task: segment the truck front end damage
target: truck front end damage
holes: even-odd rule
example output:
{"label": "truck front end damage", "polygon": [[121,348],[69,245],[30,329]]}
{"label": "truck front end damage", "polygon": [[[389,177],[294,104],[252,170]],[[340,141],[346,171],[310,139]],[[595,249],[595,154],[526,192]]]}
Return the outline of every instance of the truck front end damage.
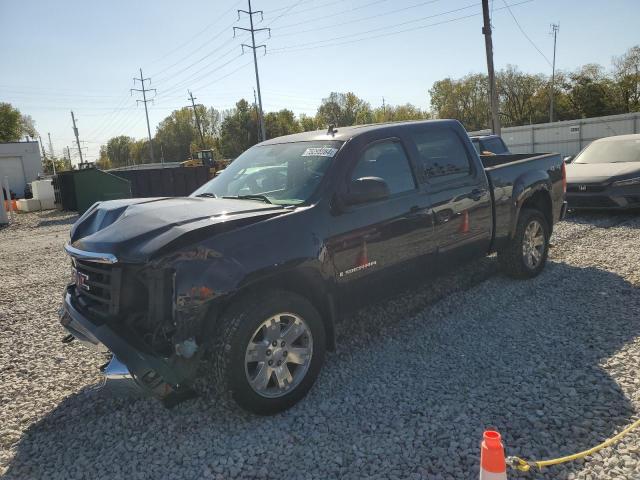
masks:
{"label": "truck front end damage", "polygon": [[60,316],[61,323],[74,338],[82,342],[111,352],[113,357],[102,372],[109,378],[122,378],[129,374],[138,386],[149,393],[167,401],[190,392],[189,385],[196,375],[197,367],[203,353],[202,340],[203,322],[214,294],[210,286],[176,283],[176,268],[192,265],[199,255],[193,254],[139,265],[120,263],[115,256],[79,250],[69,245],[65,249],[72,259],[73,281],[66,289]]}

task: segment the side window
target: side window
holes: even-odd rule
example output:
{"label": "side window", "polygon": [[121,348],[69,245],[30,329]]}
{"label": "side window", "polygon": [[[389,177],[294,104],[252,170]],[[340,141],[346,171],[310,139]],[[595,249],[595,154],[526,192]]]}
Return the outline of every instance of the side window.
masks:
{"label": "side window", "polygon": [[363,177],[378,177],[384,179],[390,190],[391,195],[415,189],[415,183],[408,159],[400,143],[392,141],[383,141],[374,144],[365,150],[358,161],[351,175],[351,180],[355,180]]}
{"label": "side window", "polygon": [[501,139],[497,138],[490,138],[484,141],[484,149],[491,152],[495,154],[502,154],[507,153],[506,147]]}
{"label": "side window", "polygon": [[427,132],[416,132],[411,135],[418,151],[421,171],[431,183],[438,183],[468,176],[472,173],[471,161],[461,140],[453,130],[447,129],[440,129]]}

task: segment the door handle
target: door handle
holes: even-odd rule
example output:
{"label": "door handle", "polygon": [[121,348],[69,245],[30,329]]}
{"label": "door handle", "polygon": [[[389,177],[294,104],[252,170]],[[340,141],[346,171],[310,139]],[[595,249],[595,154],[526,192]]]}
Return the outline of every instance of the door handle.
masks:
{"label": "door handle", "polygon": [[482,197],[486,192],[486,190],[479,189],[476,189],[472,190],[469,196],[471,199],[477,201],[481,199]]}

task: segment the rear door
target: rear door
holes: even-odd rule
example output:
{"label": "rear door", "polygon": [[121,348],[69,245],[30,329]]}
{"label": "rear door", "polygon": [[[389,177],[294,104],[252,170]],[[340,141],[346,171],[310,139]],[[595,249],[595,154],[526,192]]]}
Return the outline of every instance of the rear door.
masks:
{"label": "rear door", "polygon": [[487,178],[479,161],[469,142],[464,141],[465,130],[458,131],[454,126],[434,125],[417,125],[411,129],[409,135],[416,150],[419,166],[419,179],[426,187],[431,198],[434,217],[435,238],[438,246],[439,263],[445,265],[462,262],[471,258],[485,255],[489,250],[492,231],[492,217],[491,200]]}
{"label": "rear door", "polygon": [[331,234],[328,246],[334,265],[336,280],[343,303],[359,305],[390,291],[394,277],[410,273],[407,268],[415,261],[431,252],[435,252],[436,244],[432,242],[433,228],[429,196],[418,188],[415,171],[403,142],[394,136],[368,143],[354,156],[343,180],[344,188],[353,180],[364,177],[378,177],[384,179],[390,190],[390,197],[384,200],[344,207],[333,218],[331,224]]}

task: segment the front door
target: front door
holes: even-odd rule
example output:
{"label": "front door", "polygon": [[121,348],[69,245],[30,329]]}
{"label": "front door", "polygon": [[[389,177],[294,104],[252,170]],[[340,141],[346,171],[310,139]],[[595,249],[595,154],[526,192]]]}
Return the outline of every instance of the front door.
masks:
{"label": "front door", "polygon": [[418,189],[413,169],[402,142],[396,138],[377,141],[366,146],[357,156],[357,160],[347,174],[346,183],[364,177],[376,177],[384,179],[390,190],[390,197],[380,201],[345,207],[333,218],[331,235],[328,246],[333,262],[341,302],[343,306],[359,305],[385,294],[391,290],[394,275],[409,273],[413,263],[430,251],[435,252],[435,244],[431,243],[433,228],[429,196]]}

